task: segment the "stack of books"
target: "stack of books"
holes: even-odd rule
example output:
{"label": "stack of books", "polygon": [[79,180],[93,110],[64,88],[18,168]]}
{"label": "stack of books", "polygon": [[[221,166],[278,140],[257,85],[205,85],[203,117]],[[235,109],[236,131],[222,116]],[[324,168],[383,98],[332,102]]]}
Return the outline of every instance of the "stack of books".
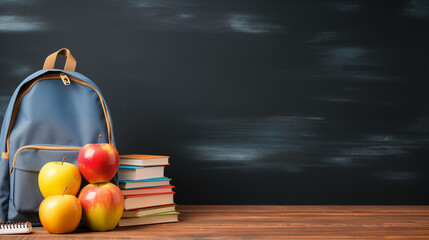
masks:
{"label": "stack of books", "polygon": [[119,185],[125,198],[124,203],[125,207],[123,215],[119,223],[119,227],[172,222],[177,222],[179,213],[175,210],[176,206],[173,199],[174,192],[173,191],[174,186],[170,185],[171,179],[164,176],[164,170],[165,166],[169,165],[169,156],[144,155],[120,155],[119,178]]}

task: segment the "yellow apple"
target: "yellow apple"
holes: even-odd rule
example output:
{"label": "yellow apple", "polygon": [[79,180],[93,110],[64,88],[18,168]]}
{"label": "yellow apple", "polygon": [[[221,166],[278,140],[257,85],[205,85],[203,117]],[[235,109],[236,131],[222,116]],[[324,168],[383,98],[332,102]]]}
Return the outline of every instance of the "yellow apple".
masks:
{"label": "yellow apple", "polygon": [[45,198],[49,196],[58,195],[62,194],[67,185],[67,188],[65,194],[72,195],[76,195],[80,189],[81,181],[81,176],[79,171],[77,167],[70,163],[64,162],[65,156],[62,162],[49,162],[44,165],[40,171],[38,178],[39,188],[42,194]]}
{"label": "yellow apple", "polygon": [[69,233],[74,231],[80,223],[82,215],[82,208],[80,203],[78,199],[73,195],[57,195],[53,196],[50,196],[43,200],[39,208],[39,217],[42,224],[45,229],[50,233]]}

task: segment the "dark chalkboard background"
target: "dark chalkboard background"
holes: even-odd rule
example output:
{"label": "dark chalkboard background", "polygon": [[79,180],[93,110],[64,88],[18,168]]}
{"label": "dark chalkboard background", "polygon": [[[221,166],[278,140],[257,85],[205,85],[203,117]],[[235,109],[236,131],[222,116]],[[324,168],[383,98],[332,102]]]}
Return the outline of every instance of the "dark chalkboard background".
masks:
{"label": "dark chalkboard background", "polygon": [[72,1],[0,0],[0,94],[1,118],[14,88],[29,74],[41,68],[45,57],[62,47],[70,48],[78,62],[76,70],[91,78],[101,87],[113,116],[118,150],[122,154],[139,153],[172,155],[171,164],[165,171],[176,186],[178,204],[429,204],[429,1],[419,0],[397,1],[250,1],[239,0],[218,1],[176,0]]}

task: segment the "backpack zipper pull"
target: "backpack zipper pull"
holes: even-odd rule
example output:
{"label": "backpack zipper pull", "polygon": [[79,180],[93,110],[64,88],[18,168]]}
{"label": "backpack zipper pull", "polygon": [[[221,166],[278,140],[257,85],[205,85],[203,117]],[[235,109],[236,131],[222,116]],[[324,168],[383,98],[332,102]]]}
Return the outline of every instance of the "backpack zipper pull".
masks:
{"label": "backpack zipper pull", "polygon": [[60,73],[60,76],[65,86],[66,84],[66,86],[70,85],[70,80],[66,74],[62,73]]}

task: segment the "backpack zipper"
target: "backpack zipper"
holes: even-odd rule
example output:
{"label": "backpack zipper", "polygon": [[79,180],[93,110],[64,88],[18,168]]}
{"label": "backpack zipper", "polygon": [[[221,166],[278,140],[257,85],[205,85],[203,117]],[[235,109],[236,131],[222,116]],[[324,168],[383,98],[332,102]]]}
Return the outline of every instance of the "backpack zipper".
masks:
{"label": "backpack zipper", "polygon": [[74,147],[56,146],[52,146],[34,145],[29,145],[22,147],[17,150],[13,159],[13,162],[9,173],[11,174],[14,168],[17,156],[19,152],[25,149],[30,149],[49,150],[56,150],[75,151],[80,151],[81,149],[81,147]]}
{"label": "backpack zipper", "polygon": [[66,84],[66,86],[70,85],[70,81],[67,75],[63,73],[60,73],[60,76],[65,86]]}
{"label": "backpack zipper", "polygon": [[[25,94],[29,92],[34,85],[38,82],[43,80],[54,79],[58,79],[58,74],[51,74],[42,76],[33,80],[33,82],[23,91],[19,94],[16,101],[12,112],[12,116],[6,138],[6,152],[2,152],[2,159],[9,159],[10,155],[9,142],[10,133],[16,118],[17,112],[19,108],[21,101]],[[60,77],[65,85],[67,86],[70,84],[70,80],[89,87],[93,89],[98,95],[102,106],[106,121],[108,137],[109,144],[113,144],[111,133],[111,121],[105,105],[104,100],[99,92],[96,88],[82,80],[72,77],[70,77],[63,73],[60,73]],[[65,75],[68,82],[66,85],[66,81],[63,79],[62,74]]]}

